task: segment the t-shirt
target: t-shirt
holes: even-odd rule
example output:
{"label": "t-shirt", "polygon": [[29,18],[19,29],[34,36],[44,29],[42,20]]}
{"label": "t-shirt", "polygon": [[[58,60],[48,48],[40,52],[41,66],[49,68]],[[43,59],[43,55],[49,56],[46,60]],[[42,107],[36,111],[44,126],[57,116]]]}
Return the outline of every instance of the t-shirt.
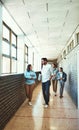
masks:
{"label": "t-shirt", "polygon": [[47,65],[43,65],[41,72],[42,76],[42,81],[43,83],[49,80],[51,75],[52,75],[52,68],[50,64],[45,64]]}

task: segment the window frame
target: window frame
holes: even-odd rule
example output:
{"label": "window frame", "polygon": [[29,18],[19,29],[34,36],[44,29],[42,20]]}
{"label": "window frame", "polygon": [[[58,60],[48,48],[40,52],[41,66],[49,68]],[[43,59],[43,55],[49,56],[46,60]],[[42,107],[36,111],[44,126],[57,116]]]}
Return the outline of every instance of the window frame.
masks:
{"label": "window frame", "polygon": [[[5,74],[17,73],[17,65],[16,63],[16,68],[15,72],[13,72],[12,67],[12,60],[15,60],[17,64],[17,36],[9,26],[3,21],[3,26],[5,26],[9,31],[9,40],[4,37],[4,35],[2,35],[2,45],[4,41],[5,42],[10,45],[9,50],[10,48],[9,53],[9,55],[8,55],[3,52],[2,53],[2,59],[4,58],[3,57],[9,58],[10,60],[10,71],[9,69],[10,73],[4,72],[2,69],[3,72],[0,73]],[[14,51],[16,51],[16,55],[14,56],[12,56],[12,48],[13,46],[16,50]],[[14,45],[12,42],[12,35],[14,35],[16,40],[16,42]],[[3,60],[2,61],[2,65],[3,63],[4,65]]]}
{"label": "window frame", "polygon": [[77,44],[79,44],[79,31],[77,34]]}

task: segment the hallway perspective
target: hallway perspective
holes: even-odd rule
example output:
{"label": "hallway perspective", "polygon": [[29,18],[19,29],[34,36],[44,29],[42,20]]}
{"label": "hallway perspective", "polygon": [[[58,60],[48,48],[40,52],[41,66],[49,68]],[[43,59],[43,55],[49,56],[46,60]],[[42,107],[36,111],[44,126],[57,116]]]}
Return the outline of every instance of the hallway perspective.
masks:
{"label": "hallway perspective", "polygon": [[50,100],[49,107],[44,109],[43,100],[41,89],[41,84],[35,88],[33,95],[33,101],[32,99],[33,106],[29,106],[28,103],[27,98],[25,101],[15,114],[14,116],[9,122],[4,129],[5,130],[79,130],[79,111],[73,103],[71,99],[68,94],[64,90],[64,96],[61,100],[59,97],[59,89],[57,95],[58,96],[54,96],[52,89],[52,85],[50,88]]}

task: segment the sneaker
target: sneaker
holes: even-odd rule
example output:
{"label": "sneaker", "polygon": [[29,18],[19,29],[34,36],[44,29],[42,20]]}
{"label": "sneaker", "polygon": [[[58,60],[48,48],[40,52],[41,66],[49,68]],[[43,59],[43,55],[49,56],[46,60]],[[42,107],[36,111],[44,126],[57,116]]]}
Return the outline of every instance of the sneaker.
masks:
{"label": "sneaker", "polygon": [[27,103],[31,106],[32,106],[32,103],[31,102]]}
{"label": "sneaker", "polygon": [[47,103],[44,107],[47,108],[48,108],[48,107]]}
{"label": "sneaker", "polygon": [[63,96],[58,96],[61,98],[63,98]]}

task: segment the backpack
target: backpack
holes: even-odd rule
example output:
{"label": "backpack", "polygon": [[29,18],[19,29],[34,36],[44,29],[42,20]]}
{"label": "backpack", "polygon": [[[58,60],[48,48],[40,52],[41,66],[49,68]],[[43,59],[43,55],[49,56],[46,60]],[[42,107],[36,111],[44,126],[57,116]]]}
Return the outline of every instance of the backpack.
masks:
{"label": "backpack", "polygon": [[66,82],[67,80],[67,75],[64,71],[63,73],[63,77],[64,77],[63,81]]}

